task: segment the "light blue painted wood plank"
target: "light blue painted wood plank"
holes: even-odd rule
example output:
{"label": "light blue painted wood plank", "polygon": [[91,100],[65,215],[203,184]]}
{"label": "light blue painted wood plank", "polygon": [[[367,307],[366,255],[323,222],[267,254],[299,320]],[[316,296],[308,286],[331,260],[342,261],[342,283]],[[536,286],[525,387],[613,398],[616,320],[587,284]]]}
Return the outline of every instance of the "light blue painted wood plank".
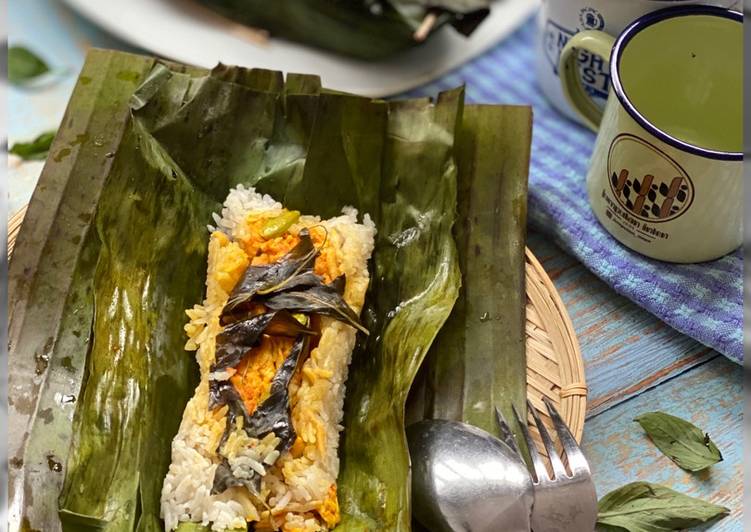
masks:
{"label": "light blue painted wood plank", "polygon": [[568,311],[581,346],[589,392],[588,403],[588,415],[594,415],[716,356],[716,352],[667,326],[653,315],[616,293],[596,277],[579,262],[564,252],[540,233],[530,232],[527,244],[538,258],[553,281]]}
{"label": "light blue painted wood plank", "polygon": [[[593,469],[599,497],[629,482],[641,480],[662,484],[678,491],[729,507],[732,514],[710,528],[714,532],[742,532],[743,465],[743,369],[719,355],[712,360],[588,420],[584,429],[583,448]],[[696,474],[685,472],[658,451],[633,419],[644,412],[660,410],[687,419],[709,433],[722,452],[724,460],[704,472]]]}

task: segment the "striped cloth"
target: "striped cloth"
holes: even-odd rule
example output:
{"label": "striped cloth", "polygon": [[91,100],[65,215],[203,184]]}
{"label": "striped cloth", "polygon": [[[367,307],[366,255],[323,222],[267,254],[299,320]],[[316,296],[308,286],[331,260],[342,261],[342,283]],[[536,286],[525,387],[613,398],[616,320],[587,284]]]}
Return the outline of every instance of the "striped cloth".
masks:
{"label": "striped cloth", "polygon": [[611,237],[596,220],[589,206],[585,189],[585,177],[595,138],[594,134],[559,115],[546,100],[536,84],[534,40],[537,32],[534,20],[530,20],[509,37],[481,56],[438,79],[403,96],[427,96],[466,83],[467,101],[476,102],[514,104],[532,104],[534,111],[534,123],[529,195],[529,221],[532,227],[553,236],[557,243],[574,256],[614,289],[657,316],[671,326],[723,354],[739,364],[743,361],[742,254],[740,250],[713,262],[693,265],[668,264],[646,258],[627,249]]}

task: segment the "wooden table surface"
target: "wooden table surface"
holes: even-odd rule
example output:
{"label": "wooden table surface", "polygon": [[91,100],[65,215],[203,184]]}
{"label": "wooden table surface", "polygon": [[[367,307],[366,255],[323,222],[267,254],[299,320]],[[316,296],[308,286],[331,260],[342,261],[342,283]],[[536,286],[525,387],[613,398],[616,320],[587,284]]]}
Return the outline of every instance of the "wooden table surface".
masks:
{"label": "wooden table surface", "polygon": [[[588,418],[585,427],[583,447],[592,464],[599,496],[630,481],[647,480],[730,507],[733,514],[706,529],[726,532],[742,530],[742,423],[743,401],[742,369],[714,351],[677,332],[612,290],[540,233],[530,232],[528,244],[553,280],[570,314],[581,345],[589,390]],[[93,27],[55,0],[26,0],[9,3],[9,39],[11,44],[28,44],[65,70],[57,83],[33,92],[10,89],[10,141],[29,138],[58,124],[88,45],[132,50],[132,48]],[[639,413],[660,410],[691,420],[710,434],[723,453],[724,461],[702,474],[686,473],[660,454],[633,420]],[[35,170],[13,170],[10,184],[10,214],[27,202],[35,183]]]}
{"label": "wooden table surface", "polygon": [[[599,497],[628,482],[640,480],[660,483],[679,491],[727,506],[732,510],[731,515],[706,529],[726,532],[743,530],[742,508],[743,488],[743,369],[720,354],[677,332],[625,298],[615,293],[575,259],[564,253],[543,234],[530,233],[528,243],[551,277],[568,309],[581,346],[589,390],[587,419],[584,431],[583,448],[591,463]],[[683,471],[661,454],[645,436],[640,426],[632,420],[642,413],[660,410],[691,421],[711,435],[723,454],[724,461],[712,467],[707,473],[693,474]]]}

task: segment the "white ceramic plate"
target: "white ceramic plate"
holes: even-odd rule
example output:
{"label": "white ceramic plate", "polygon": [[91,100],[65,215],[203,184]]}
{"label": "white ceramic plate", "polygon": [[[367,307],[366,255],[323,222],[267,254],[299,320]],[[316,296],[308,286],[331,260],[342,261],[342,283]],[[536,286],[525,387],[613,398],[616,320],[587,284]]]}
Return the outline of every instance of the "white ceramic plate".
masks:
{"label": "white ceramic plate", "polygon": [[249,37],[250,31],[240,29],[238,25],[189,0],[64,0],[72,7],[95,23],[128,42],[164,57],[209,68],[219,63],[294,72],[319,74],[325,87],[376,97],[397,94],[420,85],[456,67],[481,53],[510,33],[528,18],[538,5],[539,0],[496,0],[489,15],[469,39],[445,27],[424,45],[384,61],[372,63],[350,59],[280,39],[273,39],[261,44]]}

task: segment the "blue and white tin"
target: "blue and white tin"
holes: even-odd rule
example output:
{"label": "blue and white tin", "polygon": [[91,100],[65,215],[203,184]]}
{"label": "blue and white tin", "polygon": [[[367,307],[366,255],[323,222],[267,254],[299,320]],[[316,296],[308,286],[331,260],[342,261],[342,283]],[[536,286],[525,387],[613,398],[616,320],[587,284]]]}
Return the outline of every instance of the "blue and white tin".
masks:
{"label": "blue and white tin", "polygon": [[[685,0],[543,0],[538,16],[537,63],[538,82],[543,92],[553,105],[566,116],[580,123],[579,115],[572,110],[563,94],[558,73],[558,64],[561,51],[571,37],[576,33],[583,30],[602,30],[616,37],[632,22],[644,14],[667,7],[692,4],[707,4],[737,9],[743,4],[743,0],[711,0],[707,1]],[[606,59],[583,51],[579,56],[580,70],[584,88],[595,101],[603,108],[607,99],[610,82],[610,73]]]}

